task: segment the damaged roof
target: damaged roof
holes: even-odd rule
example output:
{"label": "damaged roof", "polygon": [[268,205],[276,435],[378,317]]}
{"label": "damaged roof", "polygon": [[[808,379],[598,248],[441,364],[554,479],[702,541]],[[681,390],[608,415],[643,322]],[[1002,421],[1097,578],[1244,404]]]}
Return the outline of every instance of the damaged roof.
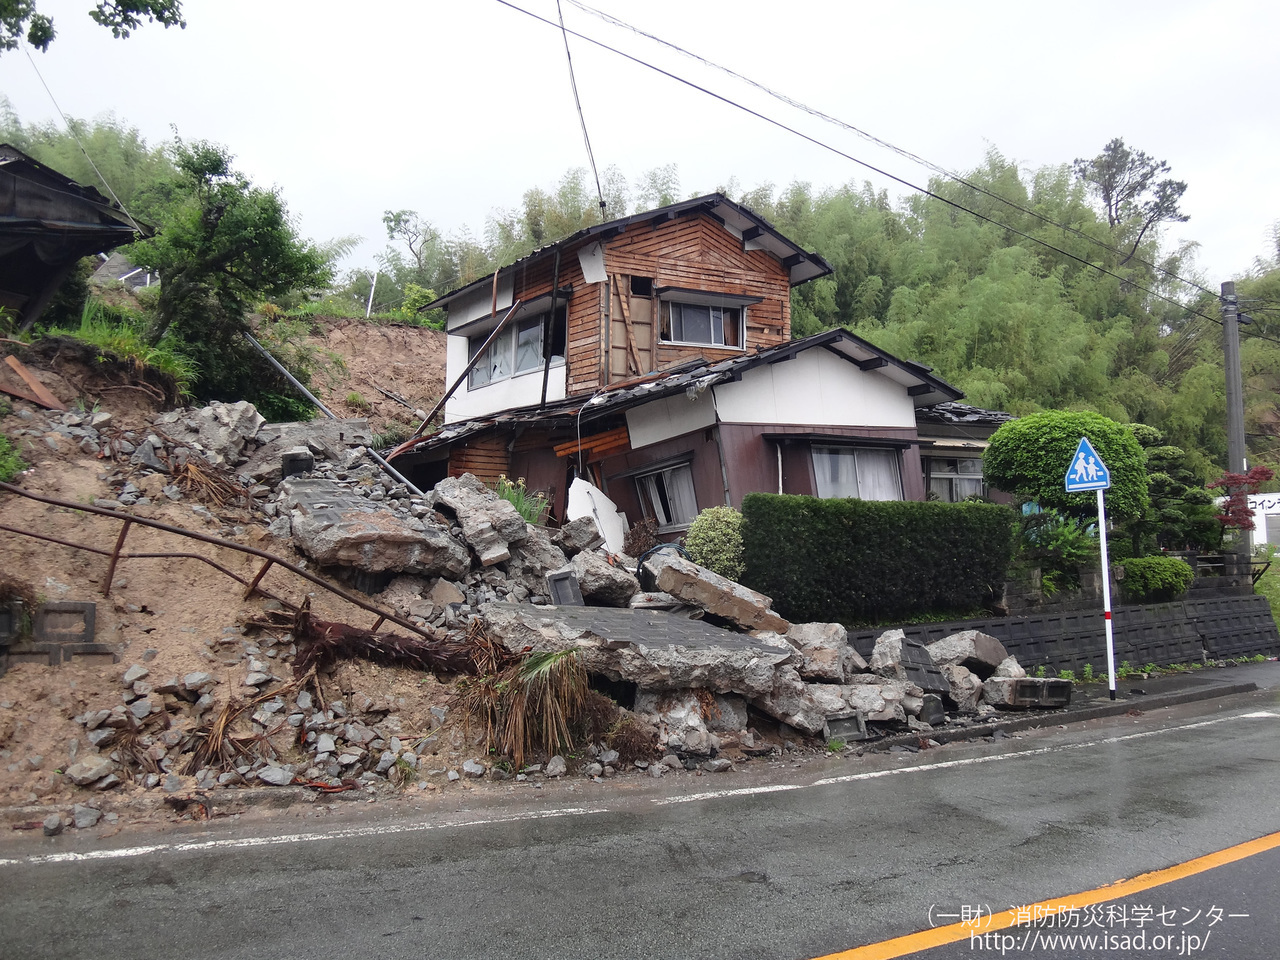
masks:
{"label": "damaged roof", "polygon": [[693,396],[713,386],[739,380],[746,371],[769,364],[784,362],[809,349],[827,349],[865,371],[876,371],[902,385],[918,408],[959,400],[963,393],[931,372],[931,368],[914,362],[901,360],[842,328],[838,328],[735,358],[711,362],[700,358],[616,384],[589,396],[578,396],[548,403],[545,407],[531,406],[512,409],[449,424],[404,452],[432,450],[493,428],[534,423],[580,425],[681,392]]}
{"label": "damaged roof", "polygon": [[[607,240],[637,225],[657,226],[668,220],[704,213],[725,226],[730,232],[740,236],[749,249],[762,249],[776,256],[788,271],[791,286],[833,273],[831,265],[817,253],[808,252],[783,235],[764,218],[718,192],[652,210],[617,219],[582,229],[559,241],[544,246],[500,270],[505,273],[518,266],[527,266],[555,252],[588,239]],[[475,290],[492,284],[494,274],[490,273],[422,307],[423,311],[448,306],[452,301]]]}

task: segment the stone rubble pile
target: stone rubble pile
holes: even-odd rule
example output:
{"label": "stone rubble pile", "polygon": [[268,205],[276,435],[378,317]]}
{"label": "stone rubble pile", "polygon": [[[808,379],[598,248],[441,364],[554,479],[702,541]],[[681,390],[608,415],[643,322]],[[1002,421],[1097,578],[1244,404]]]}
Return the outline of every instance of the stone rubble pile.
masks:
{"label": "stone rubble pile", "polygon": [[[665,549],[637,560],[604,552],[595,522],[583,517],[552,533],[528,522],[473,475],[446,479],[420,497],[368,459],[369,428],[364,420],[268,425],[244,402],[165,413],[148,432],[112,431],[110,415],[90,412],[51,416],[19,411],[29,425],[19,432],[115,459],[128,457],[138,482],[122,477],[113,507],[183,498],[170,476],[193,452],[234,475],[275,536],[288,540],[317,566],[355,570],[383,588],[376,599],[425,628],[460,632],[480,618],[492,638],[514,652],[576,648],[589,672],[635,688],[634,711],[657,727],[665,760],[644,766],[653,777],[680,766],[718,771],[731,767],[719,754],[731,748],[751,757],[776,751],[755,728],[752,712],[776,720],[782,737],[860,738],[897,728],[926,735],[942,723],[959,723],[1062,695],[1053,681],[1031,679],[996,639],[970,630],[923,647],[887,630],[866,658],[854,648],[840,623],[791,624],[771,609],[771,600]],[[445,719],[441,707],[430,732],[411,742],[401,737],[400,703],[377,703],[364,695],[320,705],[290,683],[293,643],[251,642],[236,627],[207,642],[206,659],[245,670],[236,697],[262,698],[240,730],[261,748],[231,770],[206,766],[182,777],[218,703],[213,675],[202,672],[160,678],[138,663],[123,671],[121,702],[79,715],[93,753],[71,757],[65,773],[75,784],[103,791],[128,779],[170,792],[230,784],[312,782],[371,785],[391,777],[402,783],[428,773],[424,750]],[[575,577],[587,607],[549,607],[548,575],[568,571]],[[448,777],[509,775],[473,759]],[[595,744],[589,770],[614,771]]]}

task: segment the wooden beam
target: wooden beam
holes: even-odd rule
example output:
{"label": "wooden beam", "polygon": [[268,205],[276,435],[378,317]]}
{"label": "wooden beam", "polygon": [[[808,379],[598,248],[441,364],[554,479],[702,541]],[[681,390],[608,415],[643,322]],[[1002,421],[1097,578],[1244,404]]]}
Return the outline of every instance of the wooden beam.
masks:
{"label": "wooden beam", "polygon": [[624,291],[621,275],[614,275],[611,280],[618,293],[619,304],[625,330],[626,330],[629,365],[631,372],[637,375],[644,373],[643,366],[634,334],[634,329],[631,322],[628,291]]}
{"label": "wooden beam", "polygon": [[931,385],[926,383],[922,383],[913,386],[908,389],[908,395],[914,397],[924,395],[932,392],[935,388]]}
{"label": "wooden beam", "polygon": [[41,383],[16,357],[10,355],[5,358],[5,362],[18,374],[38,399],[40,404],[48,408],[65,412],[68,408]]}
{"label": "wooden beam", "polygon": [[868,371],[880,368],[888,365],[888,360],[883,357],[873,357],[866,360],[855,361],[858,367],[864,371]]}

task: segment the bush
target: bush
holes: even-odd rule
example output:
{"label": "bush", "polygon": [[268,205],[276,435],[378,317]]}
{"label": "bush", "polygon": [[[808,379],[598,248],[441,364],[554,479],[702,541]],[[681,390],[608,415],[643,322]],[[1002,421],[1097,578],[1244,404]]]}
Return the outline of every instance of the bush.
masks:
{"label": "bush", "polygon": [[793,621],[839,621],[849,625],[909,619],[936,613],[967,613],[991,603],[1002,591],[1012,553],[1016,516],[1008,507],[981,503],[883,502],[752,493],[743,500],[744,584],[772,596],[779,613]]}
{"label": "bush", "polygon": [[685,536],[684,544],[691,560],[730,580],[738,581],[742,577],[744,565],[742,529],[743,515],[729,506],[719,506],[705,509],[698,514]]}
{"label": "bush", "polygon": [[0,433],[0,482],[11,482],[26,466],[13,449],[8,438]]}
{"label": "bush", "polygon": [[549,504],[546,497],[527,490],[525,478],[520,478],[514,482],[502,474],[495,485],[495,491],[499,497],[509,502],[528,523],[539,523]]}
{"label": "bush", "polygon": [[1128,559],[1123,562],[1124,578],[1121,584],[1126,600],[1136,603],[1155,602],[1172,600],[1184,593],[1195,578],[1195,573],[1192,567],[1179,557],[1151,556]]}

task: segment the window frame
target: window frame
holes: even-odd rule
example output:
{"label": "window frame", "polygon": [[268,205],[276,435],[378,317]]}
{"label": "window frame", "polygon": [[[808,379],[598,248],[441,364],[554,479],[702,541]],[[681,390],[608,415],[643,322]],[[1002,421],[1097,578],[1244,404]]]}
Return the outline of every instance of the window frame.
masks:
{"label": "window frame", "polygon": [[[928,482],[927,495],[937,494],[939,502],[959,503],[974,495],[984,498],[988,497],[988,488],[984,478],[981,457],[943,456],[928,456],[926,465]],[[975,491],[957,497],[957,486],[962,481],[971,483],[976,481],[977,487]],[[943,497],[935,488],[935,484],[945,483],[949,496]],[[977,466],[977,472],[965,472],[960,466],[966,463]],[[955,465],[953,470],[951,464]]]}
{"label": "window frame", "polygon": [[[658,300],[658,335],[660,343],[681,346],[715,347],[720,349],[745,351],[748,308],[752,305],[762,302],[762,298],[674,287],[655,287],[652,292]],[[706,322],[709,340],[692,340],[685,337],[688,331],[684,314],[685,310],[707,310]],[[675,336],[677,323],[680,327],[680,337]]]}
{"label": "window frame", "polygon": [[[679,532],[689,528],[699,512],[690,459],[682,459],[653,469],[647,467],[633,474],[639,504],[643,517],[657,521],[659,533]],[[680,490],[670,481],[678,472],[686,475],[687,489]],[[684,506],[688,519],[680,519],[675,516],[676,506]],[[691,504],[676,504],[677,500],[683,493],[691,497]],[[660,509],[666,516],[659,516]],[[661,482],[661,491],[657,488]],[[652,484],[652,493],[648,488]]]}
{"label": "window frame", "polygon": [[[467,388],[468,392],[541,370],[547,361],[547,343],[544,336],[549,310],[537,315],[513,321],[487,349],[490,358],[479,360],[468,373]],[[478,349],[493,332],[489,331],[468,337],[468,361],[474,359]],[[502,351],[505,351],[506,372],[494,375],[494,366]],[[536,357],[536,362],[520,368],[522,346],[526,357]],[[556,342],[556,332],[553,322],[552,347]],[[553,355],[550,360],[554,363],[558,355]],[[556,313],[563,313],[563,308]]]}
{"label": "window frame", "polygon": [[[903,479],[902,451],[894,446],[883,446],[871,444],[832,444],[815,442],[810,444],[810,462],[814,472],[815,496],[824,499],[870,499],[862,495],[859,457],[869,455],[888,455],[893,468],[897,496],[887,499],[879,498],[871,502],[891,502],[906,500]],[[849,456],[853,462],[852,480],[855,492],[851,494],[824,493],[822,488],[832,481],[824,481],[817,454],[831,456]]]}

